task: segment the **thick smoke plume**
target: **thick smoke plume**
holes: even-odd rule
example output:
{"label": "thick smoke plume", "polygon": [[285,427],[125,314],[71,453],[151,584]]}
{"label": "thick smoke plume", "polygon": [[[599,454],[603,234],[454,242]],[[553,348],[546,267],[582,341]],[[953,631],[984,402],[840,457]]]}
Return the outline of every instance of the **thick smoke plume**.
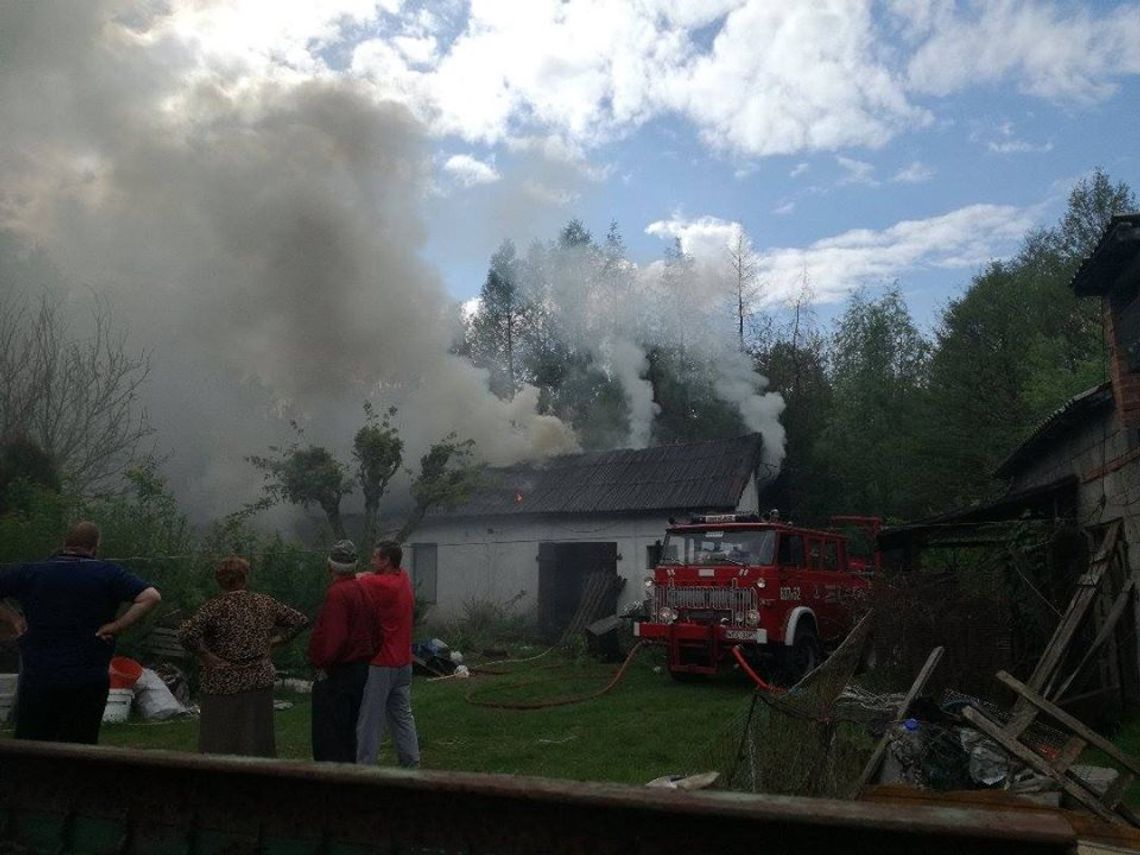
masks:
{"label": "thick smoke plume", "polygon": [[[403,107],[374,101],[369,93],[344,80],[246,74],[244,69],[207,67],[196,58],[194,40],[168,31],[163,4],[45,2],[4,4],[0,16],[0,230],[47,255],[81,296],[84,285],[108,295],[138,344],[154,348],[148,406],[179,491],[203,517],[224,513],[253,496],[258,478],[241,460],[282,436],[286,415],[307,425],[309,439],[343,449],[360,423],[364,398],[400,406],[399,423],[411,458],[451,429],[476,440],[482,457],[500,463],[576,449],[576,438],[560,421],[535,414],[535,396],[528,392],[507,403],[489,394],[485,374],[449,354],[453,310],[436,274],[418,255],[426,236],[418,211],[427,186],[429,161],[422,129]],[[10,286],[34,293],[38,282],[15,282]]]}
{"label": "thick smoke plume", "polygon": [[727,247],[716,257],[700,259],[676,253],[669,260],[640,267],[626,259],[622,247],[608,240],[601,244],[554,245],[522,267],[518,285],[527,299],[540,303],[557,322],[558,334],[577,351],[586,352],[622,387],[630,426],[620,445],[641,449],[650,443],[659,409],[649,377],[649,353],[656,349],[683,353],[688,380],[701,384],[719,399],[733,406],[748,429],[763,434],[765,463],[774,476],[784,458],[785,436],[779,417],[785,406],[781,395],[766,391],[767,380],[756,373],[748,355],[741,352],[735,326]]}

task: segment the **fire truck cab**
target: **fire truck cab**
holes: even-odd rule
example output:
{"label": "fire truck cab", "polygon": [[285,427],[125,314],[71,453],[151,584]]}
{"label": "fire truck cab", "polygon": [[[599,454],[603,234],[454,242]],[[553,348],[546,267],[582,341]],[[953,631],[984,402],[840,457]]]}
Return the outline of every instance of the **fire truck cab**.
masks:
{"label": "fire truck cab", "polygon": [[[853,626],[879,558],[873,547],[865,558],[849,555],[849,539],[841,530],[805,528],[781,521],[775,510],[766,516],[726,514],[696,516],[688,523],[671,525],[661,546],[660,558],[651,576],[645,578],[647,619],[633,622],[635,636],[666,645],[670,672],[674,677],[715,674],[737,645],[752,663],[784,681],[794,681],[821,663],[824,647],[842,640]],[[873,545],[881,521],[873,517],[835,517],[832,524],[865,529]]]}

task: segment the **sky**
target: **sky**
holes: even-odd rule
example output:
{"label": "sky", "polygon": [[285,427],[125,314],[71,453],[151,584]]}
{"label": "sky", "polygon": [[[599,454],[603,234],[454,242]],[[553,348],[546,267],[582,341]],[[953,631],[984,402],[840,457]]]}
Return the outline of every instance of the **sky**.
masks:
{"label": "sky", "polygon": [[1013,253],[1026,229],[1055,222],[1074,181],[1099,165],[1115,179],[1140,187],[1140,154],[1129,143],[1140,129],[1140,4],[1125,2],[839,2],[526,3],[526,12],[493,3],[456,4],[449,12],[404,9],[380,16],[345,66],[415,104],[436,128],[437,195],[428,204],[434,228],[426,249],[457,298],[476,293],[497,240],[548,239],[569,217],[579,217],[598,235],[615,219],[636,262],[659,258],[668,239],[680,237],[685,248],[715,258],[739,223],[758,252],[762,297],[777,304],[796,292],[806,275],[820,304],[834,303],[860,284],[876,288],[898,280],[916,316],[927,325],[983,264]]}
{"label": "sky", "polygon": [[[1096,167],[1138,189],[1140,180],[1140,2],[853,0],[777,3],[762,0],[461,2],[228,0],[0,0],[0,249],[16,247],[57,268],[79,320],[92,291],[104,296],[130,330],[130,343],[154,354],[146,399],[171,476],[199,508],[229,507],[258,488],[242,458],[290,437],[282,425],[297,419],[312,439],[345,449],[365,398],[398,405],[411,457],[449,429],[463,430],[492,463],[537,457],[578,447],[569,426],[537,412],[534,389],[507,403],[488,393],[486,374],[448,353],[461,303],[475,297],[499,242],[549,240],[574,217],[600,238],[615,220],[642,279],[632,301],[661,292],[651,273],[675,239],[699,261],[698,292],[729,276],[728,246],[742,231],[751,245],[759,288],[753,309],[777,311],[807,283],[824,320],[857,288],[899,284],[920,324],[932,328],[938,312],[987,262],[1013,253],[1027,230],[1055,222],[1073,183]],[[579,323],[634,400],[645,398],[644,355],[635,307],[611,308],[608,326],[584,314]],[[716,382],[773,430],[781,406],[756,379],[724,376]],[[6,281],[32,294],[42,285],[29,264]],[[729,359],[708,342],[710,363]]]}

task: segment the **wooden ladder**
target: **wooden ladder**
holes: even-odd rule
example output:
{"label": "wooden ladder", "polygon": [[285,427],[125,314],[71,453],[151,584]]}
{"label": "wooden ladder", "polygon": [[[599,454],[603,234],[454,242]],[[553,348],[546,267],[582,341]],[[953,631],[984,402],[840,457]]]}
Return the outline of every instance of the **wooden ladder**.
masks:
{"label": "wooden ladder", "polygon": [[[1036,713],[1042,712],[1070,731],[1070,735],[1055,758],[1046,757],[1023,742],[1022,737],[1034,717],[1014,717],[1004,726],[994,721],[982,711],[968,706],[962,713],[968,721],[1011,754],[1040,773],[1053,779],[1064,791],[1101,818],[1116,823],[1127,822],[1140,828],[1140,818],[1121,802],[1126,790],[1140,773],[1140,761],[1123,752],[1110,742],[1003,670],[996,677],[1016,692],[1021,700]],[[1089,745],[1104,752],[1124,769],[1104,793],[1097,792],[1088,782],[1072,771],[1072,765]]]}

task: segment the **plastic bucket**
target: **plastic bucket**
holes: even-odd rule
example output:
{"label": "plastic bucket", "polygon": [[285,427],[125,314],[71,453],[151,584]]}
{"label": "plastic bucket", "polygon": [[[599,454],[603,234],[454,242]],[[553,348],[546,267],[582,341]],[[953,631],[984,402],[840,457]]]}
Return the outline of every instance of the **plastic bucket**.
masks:
{"label": "plastic bucket", "polygon": [[4,691],[0,690],[0,724],[5,724],[10,720],[15,701],[15,691]]}
{"label": "plastic bucket", "polygon": [[0,724],[7,723],[11,718],[16,696],[19,674],[0,674]]}
{"label": "plastic bucket", "polygon": [[126,657],[113,657],[110,662],[109,670],[110,684],[111,689],[131,689],[142,674],[143,669],[140,663]]}
{"label": "plastic bucket", "polygon": [[104,711],[102,721],[106,723],[119,723],[127,721],[133,698],[133,690],[128,688],[112,688],[109,692],[107,701]]}

